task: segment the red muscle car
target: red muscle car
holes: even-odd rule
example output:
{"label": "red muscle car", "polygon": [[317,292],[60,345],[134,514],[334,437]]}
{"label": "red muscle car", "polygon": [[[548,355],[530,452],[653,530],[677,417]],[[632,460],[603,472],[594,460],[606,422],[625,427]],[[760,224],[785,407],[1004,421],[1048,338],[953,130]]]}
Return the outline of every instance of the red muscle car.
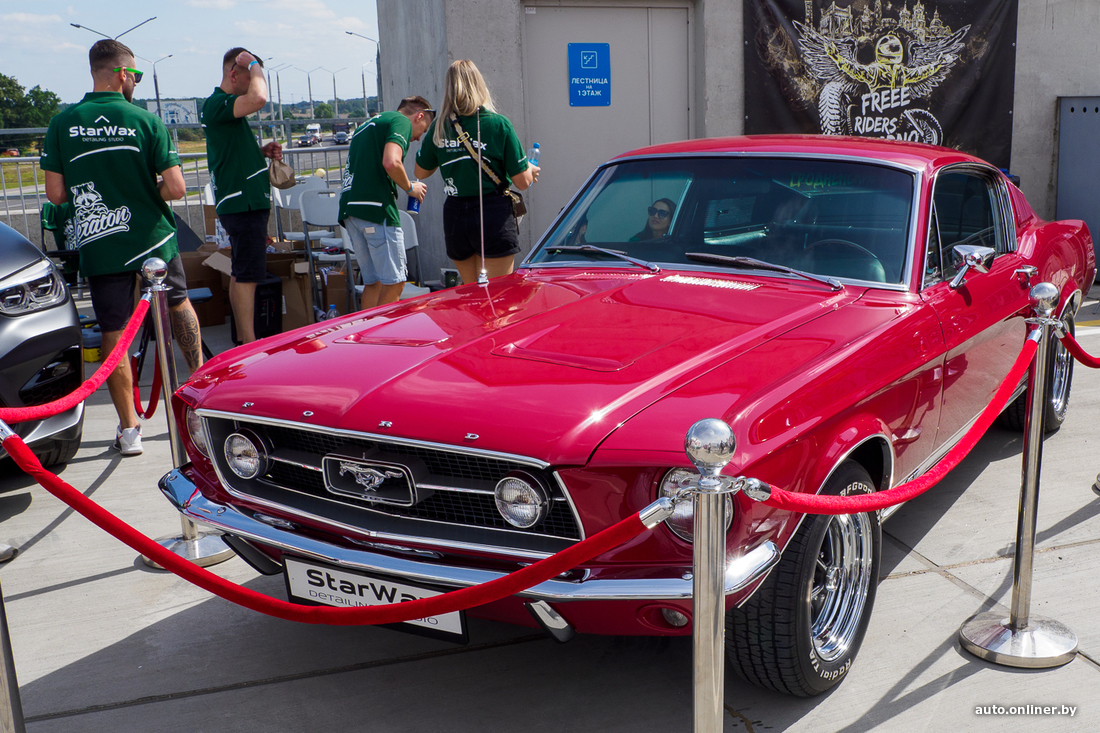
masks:
{"label": "red muscle car", "polygon": [[[1004,378],[1026,339],[1030,286],[1048,280],[1062,293],[1057,312],[1069,328],[1095,273],[1090,233],[1081,221],[1043,222],[999,169],[959,151],[905,143],[828,137],[772,136],[691,141],[639,149],[599,167],[513,274],[354,314],[238,348],[209,361],[173,400],[191,463],[161,479],[161,488],[185,516],[224,531],[227,543],[262,573],[285,573],[291,598],[338,605],[377,603],[481,583],[565,548],[690,483],[696,474],[684,452],[684,433],[700,418],[717,417],[731,425],[738,448],[725,474],[758,478],[792,491],[840,494],[885,490],[925,472],[961,438]],[[879,513],[825,518],[779,511],[736,494],[727,506],[727,649],[732,668],[751,682],[797,695],[821,694],[844,678],[861,644],[875,596],[881,541]],[[511,598],[469,610],[468,614],[570,634],[682,635],[691,633],[692,516],[687,504],[665,524],[563,575]],[[1048,388],[1046,428],[1058,427],[1068,406],[1073,361],[1056,345]],[[412,622],[421,629],[463,638],[466,617],[459,613]],[[1026,384],[1002,417],[1019,426]]]}

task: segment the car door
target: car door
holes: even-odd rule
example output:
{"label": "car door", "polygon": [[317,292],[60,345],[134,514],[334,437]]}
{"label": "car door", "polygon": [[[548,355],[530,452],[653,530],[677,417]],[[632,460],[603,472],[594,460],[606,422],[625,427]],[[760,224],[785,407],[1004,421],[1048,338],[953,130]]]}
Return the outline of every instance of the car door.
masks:
{"label": "car door", "polygon": [[[971,421],[988,403],[1018,355],[1026,335],[1027,299],[1026,283],[1014,272],[1020,265],[1010,207],[1002,179],[993,169],[969,165],[945,168],[934,177],[922,297],[935,311],[942,326],[946,349],[940,419],[935,445],[954,442]],[[969,270],[961,284],[951,285],[959,270],[954,253],[959,245],[976,245],[994,249],[994,257],[987,273]]]}

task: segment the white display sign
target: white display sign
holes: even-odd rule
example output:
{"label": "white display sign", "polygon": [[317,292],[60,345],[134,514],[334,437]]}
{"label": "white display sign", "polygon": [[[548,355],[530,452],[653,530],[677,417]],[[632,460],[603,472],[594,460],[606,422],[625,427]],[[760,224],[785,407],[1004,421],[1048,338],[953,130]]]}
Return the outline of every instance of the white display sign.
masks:
{"label": "white display sign", "polygon": [[[199,119],[196,100],[192,99],[182,100],[162,100],[160,104],[162,117],[165,124],[198,123]],[[147,110],[153,113],[157,114],[157,101],[147,101]]]}

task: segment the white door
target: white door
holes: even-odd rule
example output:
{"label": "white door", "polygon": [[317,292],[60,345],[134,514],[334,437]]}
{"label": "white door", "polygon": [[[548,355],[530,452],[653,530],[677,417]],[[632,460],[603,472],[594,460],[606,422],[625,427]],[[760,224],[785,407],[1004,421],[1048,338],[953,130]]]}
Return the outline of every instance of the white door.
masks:
{"label": "white door", "polygon": [[[528,189],[527,197],[532,246],[597,166],[623,152],[647,145],[689,138],[690,60],[689,7],[555,7],[529,5],[524,15],[524,83],[527,147],[538,141],[542,150],[540,182]],[[568,47],[570,43],[608,43],[610,52],[610,104],[606,106],[570,106]]]}

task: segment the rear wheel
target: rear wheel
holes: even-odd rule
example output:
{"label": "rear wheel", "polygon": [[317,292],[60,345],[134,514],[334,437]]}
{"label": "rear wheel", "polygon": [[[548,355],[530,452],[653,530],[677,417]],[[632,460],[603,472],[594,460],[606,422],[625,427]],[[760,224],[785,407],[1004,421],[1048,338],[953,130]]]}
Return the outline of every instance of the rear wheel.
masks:
{"label": "rear wheel", "polygon": [[[852,515],[807,515],[784,551],[782,559],[756,593],[740,607],[727,612],[727,655],[735,671],[744,679],[759,686],[798,696],[812,696],[825,692],[840,682],[849,670],[864,637],[875,598],[880,562],[881,533],[877,512]],[[875,490],[867,471],[853,460],[841,464],[827,482],[821,493],[840,495],[870,493]]]}
{"label": "rear wheel", "polygon": [[[1074,358],[1064,347],[1059,339],[1052,335],[1048,353],[1045,407],[1044,412],[1044,431],[1048,433],[1058,430],[1064,421],[1068,412],[1074,365]],[[1022,431],[1026,425],[1026,413],[1030,397],[1026,390],[1001,413],[1001,423],[1012,429]],[[1064,320],[1067,332],[1071,335],[1075,335],[1074,315],[1067,314]]]}

